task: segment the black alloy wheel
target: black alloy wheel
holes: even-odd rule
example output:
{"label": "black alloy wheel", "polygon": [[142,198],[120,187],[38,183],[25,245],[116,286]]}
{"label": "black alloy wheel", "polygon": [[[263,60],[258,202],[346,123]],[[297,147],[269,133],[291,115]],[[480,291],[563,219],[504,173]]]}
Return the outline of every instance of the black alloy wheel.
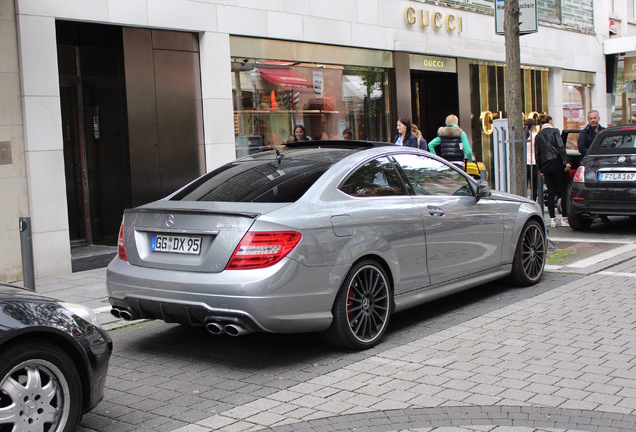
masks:
{"label": "black alloy wheel", "polygon": [[585,218],[579,213],[572,210],[572,206],[571,202],[568,206],[568,221],[571,228],[575,231],[583,231],[587,230],[592,226],[593,220],[591,217]]}
{"label": "black alloy wheel", "polygon": [[511,276],[515,283],[522,286],[529,286],[538,282],[542,276],[546,262],[547,252],[545,232],[539,221],[531,220],[524,225],[516,247]]}
{"label": "black alloy wheel", "polygon": [[377,344],[387,328],[391,312],[391,290],[386,273],[375,261],[366,260],[356,264],[350,271],[343,284],[337,296],[332,310],[333,320],[329,329],[322,334],[323,338],[330,344],[351,349],[367,349]]}

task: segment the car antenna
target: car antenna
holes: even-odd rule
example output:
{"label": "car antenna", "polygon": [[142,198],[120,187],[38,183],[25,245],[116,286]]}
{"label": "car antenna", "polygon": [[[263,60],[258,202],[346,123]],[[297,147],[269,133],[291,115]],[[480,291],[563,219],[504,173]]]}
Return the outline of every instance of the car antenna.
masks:
{"label": "car antenna", "polygon": [[280,152],[277,148],[276,151],[276,158],[277,160],[279,165],[280,165],[282,160],[285,156],[284,154],[280,153]]}

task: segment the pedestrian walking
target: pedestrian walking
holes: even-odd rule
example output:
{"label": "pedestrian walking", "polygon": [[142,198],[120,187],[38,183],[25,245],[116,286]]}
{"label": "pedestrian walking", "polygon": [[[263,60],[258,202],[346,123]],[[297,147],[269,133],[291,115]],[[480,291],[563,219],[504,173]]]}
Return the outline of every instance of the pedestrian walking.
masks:
{"label": "pedestrian walking", "polygon": [[[569,226],[567,215],[567,189],[569,182],[569,173],[571,166],[559,130],[553,126],[553,121],[550,115],[545,114],[540,118],[541,126],[541,130],[537,135],[535,139],[535,156],[538,167],[542,177],[544,178],[547,189],[547,205],[550,218],[550,227],[563,226]],[[562,214],[561,221],[557,221],[555,210],[555,197],[557,193],[560,193]]]}

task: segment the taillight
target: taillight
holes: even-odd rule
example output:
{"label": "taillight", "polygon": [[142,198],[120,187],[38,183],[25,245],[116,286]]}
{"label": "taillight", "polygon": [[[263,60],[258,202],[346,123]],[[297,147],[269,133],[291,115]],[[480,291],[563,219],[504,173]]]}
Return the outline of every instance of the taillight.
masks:
{"label": "taillight", "polygon": [[124,229],[123,222],[120,228],[118,238],[118,258],[124,261],[128,261],[124,242]]}
{"label": "taillight", "polygon": [[578,183],[584,183],[585,171],[585,167],[583,166],[579,166],[576,171],[573,180],[573,182]]}
{"label": "taillight", "polygon": [[294,231],[284,231],[280,232],[247,232],[235,250],[226,267],[226,270],[236,270],[264,268],[276,264],[289,254],[299,242],[303,236],[299,233]]}

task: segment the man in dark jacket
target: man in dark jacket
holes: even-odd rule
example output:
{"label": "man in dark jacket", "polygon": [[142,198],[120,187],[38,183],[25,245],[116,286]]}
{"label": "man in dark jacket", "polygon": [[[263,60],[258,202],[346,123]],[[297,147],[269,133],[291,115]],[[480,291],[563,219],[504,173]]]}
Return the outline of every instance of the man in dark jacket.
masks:
{"label": "man in dark jacket", "polygon": [[604,128],[599,124],[600,117],[598,111],[594,110],[590,110],[587,116],[588,121],[588,125],[581,131],[578,137],[577,143],[578,149],[582,157],[584,157],[597,134]]}

